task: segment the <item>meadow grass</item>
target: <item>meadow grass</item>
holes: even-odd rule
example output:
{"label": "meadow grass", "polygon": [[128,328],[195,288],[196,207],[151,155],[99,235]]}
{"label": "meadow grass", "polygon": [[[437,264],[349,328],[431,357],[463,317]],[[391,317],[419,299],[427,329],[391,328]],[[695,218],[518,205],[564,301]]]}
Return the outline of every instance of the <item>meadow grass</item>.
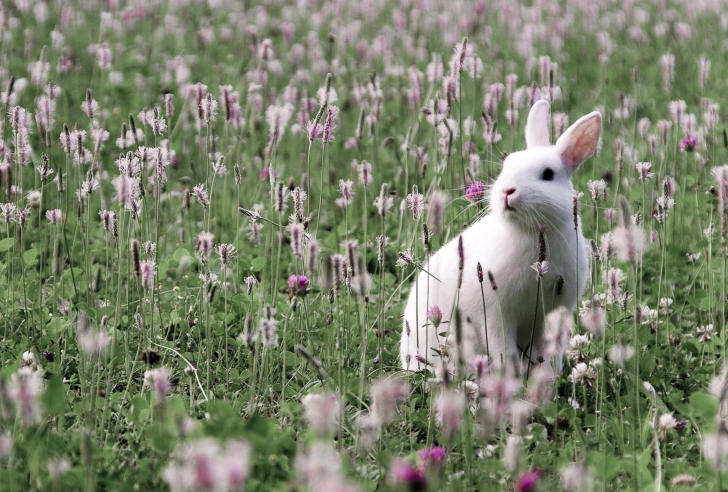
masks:
{"label": "meadow grass", "polygon": [[[726,244],[728,228],[728,138],[723,130],[728,19],[721,1],[528,2],[436,1],[300,2],[13,0],[0,3],[0,448],[0,487],[4,490],[367,490],[723,490],[728,462],[726,343]],[[524,148],[523,128],[529,107],[540,98],[551,101],[553,141],[576,118],[596,109],[603,113],[602,146],[574,177],[585,237],[590,241],[589,284],[574,316],[548,318],[565,334],[564,370],[553,384],[502,378],[481,358],[462,362],[456,377],[401,371],[399,344],[404,302],[426,257],[486,212],[487,185],[497,177],[504,155]],[[483,293],[495,286],[483,271]]]}

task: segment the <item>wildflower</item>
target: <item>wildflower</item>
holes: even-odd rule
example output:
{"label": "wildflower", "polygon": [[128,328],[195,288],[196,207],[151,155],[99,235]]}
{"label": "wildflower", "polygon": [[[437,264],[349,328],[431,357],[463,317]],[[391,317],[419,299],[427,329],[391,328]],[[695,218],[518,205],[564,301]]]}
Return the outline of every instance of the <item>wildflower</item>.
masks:
{"label": "wildflower", "polygon": [[372,401],[372,412],[376,419],[381,423],[386,423],[396,418],[399,414],[399,409],[403,401],[407,398],[409,391],[409,387],[405,380],[394,378],[379,379],[370,385],[370,394]]}
{"label": "wildflower", "polygon": [[341,198],[336,199],[335,202],[340,208],[345,208],[351,203],[353,194],[352,185],[353,187],[353,183],[350,179],[345,181],[340,179],[339,182],[339,191],[342,195]]}
{"label": "wildflower", "polygon": [[112,185],[114,186],[115,192],[112,200],[118,202],[121,206],[126,207],[135,199],[137,198],[138,188],[137,179],[122,174],[112,179]]}
{"label": "wildflower", "polygon": [[327,442],[318,440],[305,447],[301,447],[294,460],[294,467],[300,480],[310,487],[315,485],[319,487],[322,480],[340,475],[340,467],[341,457],[331,445]]}
{"label": "wildflower", "polygon": [[444,229],[445,213],[445,208],[447,201],[447,195],[443,192],[439,190],[435,190],[430,196],[428,207],[428,211],[427,224],[433,234],[436,234]]}
{"label": "wildflower", "polygon": [[569,378],[575,385],[577,384],[586,387],[591,387],[596,379],[596,374],[593,369],[584,362],[580,362],[573,368],[571,374]]}
{"label": "wildflower", "polygon": [[540,478],[540,471],[537,469],[532,469],[523,474],[518,481],[516,485],[516,491],[521,492],[532,492],[536,490],[538,485],[538,482]]}
{"label": "wildflower", "polygon": [[644,250],[644,232],[642,228],[633,224],[616,228],[613,233],[614,245],[618,258],[622,261],[636,262],[641,258]]}
{"label": "wildflower", "polygon": [[335,123],[338,116],[339,110],[337,106],[328,106],[327,116],[324,122],[322,132],[323,134],[322,139],[323,143],[330,143],[333,139],[333,132],[336,127]]}
{"label": "wildflower", "polygon": [[110,341],[110,337],[105,331],[95,330],[88,328],[78,331],[78,336],[79,346],[83,352],[87,354],[87,355],[96,356],[103,354],[106,350]]}
{"label": "wildflower", "polygon": [[274,317],[275,309],[266,306],[264,316],[259,321],[259,332],[263,341],[263,346],[267,348],[277,345],[278,340],[277,333],[278,322]]}
{"label": "wildflower", "polygon": [[399,267],[403,267],[409,265],[414,264],[414,259],[412,255],[410,250],[406,250],[408,251],[398,252],[398,258],[395,264]]}
{"label": "wildflower", "polygon": [[419,193],[416,185],[413,185],[412,193],[408,194],[406,198],[407,205],[409,209],[412,213],[414,220],[418,220],[421,216],[422,211],[424,207],[424,199],[423,195]]}
{"label": "wildflower", "polygon": [[218,245],[216,250],[220,258],[220,262],[222,266],[226,266],[231,264],[232,260],[236,253],[236,249],[233,245],[229,244],[222,243]]}
{"label": "wildflower", "polygon": [[24,366],[12,375],[7,385],[7,393],[16,408],[17,416],[19,420],[28,425],[34,423],[41,418],[43,411],[39,397],[43,390],[43,381],[40,371],[35,371],[30,367]]}
{"label": "wildflower", "polygon": [[698,145],[698,141],[696,137],[692,135],[689,135],[680,141],[679,147],[682,152],[692,152]]}
{"label": "wildflower", "polygon": [[20,228],[24,227],[27,219],[30,215],[31,211],[30,209],[26,207],[25,209],[17,209],[16,212],[16,217]]}
{"label": "wildflower", "polygon": [[246,285],[247,289],[247,293],[248,295],[252,294],[252,291],[253,287],[257,282],[257,280],[252,276],[248,276],[243,279],[243,280]]}
{"label": "wildflower", "polygon": [[587,184],[591,194],[593,201],[607,201],[608,197],[607,192],[607,185],[606,181],[602,180],[590,180]]}
{"label": "wildflower", "polygon": [[570,339],[573,328],[573,319],[570,312],[564,307],[560,307],[555,309],[546,315],[544,321],[545,326],[544,335],[544,339],[546,343],[545,354],[549,357],[555,357],[560,359]]}
{"label": "wildflower", "polygon": [[169,373],[168,369],[165,367],[160,367],[160,368],[148,370],[144,372],[144,386],[150,388],[155,399],[160,406],[164,405],[165,397],[170,390]]}
{"label": "wildflower", "polygon": [[471,202],[475,203],[479,202],[483,199],[485,188],[484,184],[479,181],[475,181],[466,188],[465,195],[465,199]]}
{"label": "wildflower", "polygon": [[719,425],[717,432],[713,434],[704,435],[702,441],[702,447],[703,457],[720,473],[725,472],[728,468],[728,429],[725,428],[725,425]]}
{"label": "wildflower", "polygon": [[697,327],[698,340],[703,343],[711,340],[712,336],[715,335],[713,324],[708,324],[708,325]]}
{"label": "wildflower", "polygon": [[25,366],[29,367],[33,370],[36,370],[37,366],[37,362],[35,356],[35,354],[31,351],[24,351],[21,357],[22,363]]}
{"label": "wildflower", "polygon": [[396,486],[403,486],[412,492],[418,492],[426,490],[427,486],[427,481],[423,472],[401,459],[398,459],[394,461],[390,470],[390,482]]}
{"label": "wildflower", "polygon": [[358,174],[360,183],[361,182],[365,188],[372,182],[372,167],[370,163],[366,161],[362,161],[357,167]]}
{"label": "wildflower", "polygon": [[64,457],[52,457],[48,459],[47,466],[48,471],[50,476],[53,480],[57,480],[69,470],[71,465],[69,460]]}
{"label": "wildflower", "polygon": [[543,370],[538,366],[529,379],[527,387],[527,401],[533,405],[540,405],[547,401],[551,396],[551,385],[553,380],[547,371]]}
{"label": "wildflower", "polygon": [[229,440],[223,448],[214,440],[207,438],[191,442],[184,442],[177,445],[174,452],[175,459],[167,466],[163,472],[162,477],[172,491],[187,492],[202,490],[241,490],[248,478],[251,447],[247,442],[236,440]]}
{"label": "wildflower", "polygon": [[323,130],[323,126],[315,120],[309,120],[305,126],[305,132],[308,137],[309,141],[313,141],[318,138],[321,134]]}
{"label": "wildflower", "polygon": [[290,195],[289,189],[285,186],[283,182],[278,182],[274,189],[274,210],[279,213],[284,213],[288,208],[288,202]]}
{"label": "wildflower", "polygon": [[304,412],[304,417],[314,432],[317,436],[325,437],[335,433],[338,423],[339,414],[341,409],[341,403],[336,395],[327,393],[311,393],[304,396],[301,401]]}
{"label": "wildflower", "polygon": [[575,335],[570,339],[569,344],[570,345],[569,356],[574,360],[578,362],[584,362],[586,359],[586,349],[590,346],[590,341],[588,337],[584,335]]}
{"label": "wildflower", "polygon": [[675,59],[674,55],[668,52],[661,57],[661,65],[663,73],[663,77],[664,85],[665,90],[669,92],[672,79],[673,80]]}
{"label": "wildflower", "polygon": [[217,109],[218,105],[217,101],[213,98],[212,94],[208,92],[203,100],[199,104],[199,110],[201,111],[202,119],[206,123],[213,121],[215,121],[217,114]]}
{"label": "wildflower", "polygon": [[661,414],[657,420],[656,425],[655,424],[657,435],[660,440],[665,440],[668,436],[669,431],[675,429],[678,423],[674,416],[670,414]]}
{"label": "wildflower", "polygon": [[144,290],[149,290],[153,288],[153,282],[155,273],[156,263],[155,261],[149,260],[148,259],[140,262],[140,269],[141,285]]}
{"label": "wildflower", "polygon": [[295,216],[297,222],[303,222],[305,212],[305,208],[304,203],[307,198],[307,193],[299,187],[296,187],[291,193],[292,198],[294,206]]}
{"label": "wildflower", "polygon": [[99,106],[97,101],[91,98],[91,91],[87,89],[86,98],[82,103],[81,108],[85,115],[91,119],[95,119],[94,118],[98,112]]}
{"label": "wildflower", "polygon": [[581,492],[590,491],[593,489],[594,481],[594,475],[592,469],[583,463],[573,463],[562,468],[559,472],[561,479],[562,490],[565,492]]}
{"label": "wildflower", "polygon": [[608,291],[607,304],[612,304],[618,301],[622,293],[622,283],[626,280],[626,276],[621,269],[612,268],[607,271],[606,278]]}
{"label": "wildflower", "polygon": [[55,225],[62,221],[63,219],[63,214],[61,210],[59,209],[52,209],[54,210],[50,210],[46,211],[46,217],[48,220],[50,224]]}
{"label": "wildflower", "polygon": [[548,270],[549,262],[544,260],[545,261],[540,261],[534,262],[531,266],[532,269],[536,272],[537,278],[541,278],[542,277],[548,273]]}
{"label": "wildflower", "polygon": [[651,171],[651,163],[647,162],[637,162],[636,166],[639,176],[640,181],[645,182],[649,181],[655,174]]}
{"label": "wildflower", "polygon": [[672,311],[669,307],[673,304],[673,300],[674,299],[670,298],[662,297],[659,302],[660,312],[663,316],[667,316],[672,313]]}
{"label": "wildflower", "polygon": [[591,308],[584,312],[580,317],[582,326],[594,337],[597,338],[601,337],[604,333],[606,326],[607,319],[606,318],[606,311],[602,308]]}
{"label": "wildflower", "polygon": [[381,188],[380,193],[374,200],[373,204],[377,210],[378,214],[382,217],[384,217],[388,211],[392,208],[393,204],[393,198],[389,194],[389,184],[384,183]]}
{"label": "wildflower", "polygon": [[523,452],[523,440],[520,436],[514,435],[509,435],[503,452],[503,461],[507,471],[512,473],[518,469],[520,464]]}
{"label": "wildflower", "polygon": [[195,246],[195,252],[198,257],[203,263],[207,263],[209,261],[213,248],[213,243],[214,235],[208,232],[202,231],[197,236],[197,240]]}
{"label": "wildflower", "polygon": [[269,128],[270,141],[274,143],[280,140],[287,126],[293,111],[293,107],[290,103],[286,103],[282,106],[271,105],[266,111],[266,118]]}
{"label": "wildflower", "polygon": [[687,474],[680,474],[673,477],[672,482],[672,486],[676,488],[679,487],[683,487],[692,488],[696,486],[697,482],[696,478],[691,475]]}
{"label": "wildflower", "polygon": [[302,294],[306,292],[309,283],[309,279],[304,275],[293,274],[288,277],[287,284],[290,293],[294,295]]}
{"label": "wildflower", "polygon": [[418,467],[418,471],[424,472],[430,469],[435,469],[435,471],[441,471],[447,456],[447,452],[443,446],[435,446],[431,448],[424,448],[418,451],[418,456],[420,463]]}
{"label": "wildflower", "polygon": [[518,379],[502,374],[491,372],[482,377],[480,384],[481,393],[490,399],[491,408],[499,415],[505,415],[508,411],[511,400],[515,393],[521,386],[520,382]]}
{"label": "wildflower", "polygon": [[435,402],[435,412],[438,424],[441,426],[444,433],[447,437],[447,439],[451,439],[459,429],[461,424],[466,403],[465,397],[461,392],[453,390],[444,390],[440,394]]}
{"label": "wildflower", "polygon": [[319,261],[319,245],[317,240],[312,237],[307,243],[304,258],[306,271],[309,275],[313,275],[316,271],[318,267]]}
{"label": "wildflower", "polygon": [[194,187],[193,188],[192,192],[195,197],[200,204],[205,208],[210,204],[208,192],[205,189],[205,184],[201,184]]}
{"label": "wildflower", "polygon": [[443,313],[437,305],[430,308],[426,313],[427,318],[436,329],[438,328],[442,320]]}
{"label": "wildflower", "polygon": [[40,176],[41,181],[45,181],[54,171],[50,166],[48,158],[43,154],[42,164],[36,167],[36,169]]}
{"label": "wildflower", "polygon": [[366,295],[370,289],[372,284],[372,279],[371,275],[366,272],[359,272],[351,278],[350,283],[350,287],[353,293],[361,297]]}

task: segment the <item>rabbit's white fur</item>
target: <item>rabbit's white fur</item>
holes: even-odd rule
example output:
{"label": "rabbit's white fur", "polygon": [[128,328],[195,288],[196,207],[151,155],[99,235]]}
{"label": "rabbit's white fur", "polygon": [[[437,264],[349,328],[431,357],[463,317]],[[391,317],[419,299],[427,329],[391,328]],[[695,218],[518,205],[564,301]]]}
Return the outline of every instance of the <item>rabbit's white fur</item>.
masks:
{"label": "rabbit's white fur", "polygon": [[[549,104],[541,99],[532,106],[526,126],[527,150],[510,154],[504,161],[502,171],[490,190],[490,212],[461,233],[464,258],[462,285],[458,290],[458,237],[454,238],[428,259],[411,290],[405,309],[400,355],[403,367],[409,370],[429,369],[436,370],[443,365],[438,352],[445,342],[443,334],[452,340],[455,332],[455,307],[460,311],[462,334],[461,348],[463,360],[467,361],[472,355],[489,353],[491,362],[499,366],[504,362],[512,369],[519,367],[524,349],[534,362],[541,356],[547,361],[540,366],[551,376],[561,371],[561,356],[552,368],[544,354],[543,327],[544,314],[562,305],[571,313],[585,288],[589,266],[580,222],[574,231],[572,175],[579,165],[595,152],[601,131],[601,114],[593,112],[577,120],[553,146],[549,145]],[[545,226],[546,258],[549,270],[542,278],[542,296],[537,297],[537,276],[532,266],[538,258],[538,229]],[[427,319],[427,310],[436,305],[441,309],[443,322],[437,330]],[[484,322],[482,290],[476,271],[479,262],[485,275],[483,287],[487,327]],[[487,275],[491,271],[497,285],[497,293],[492,289]],[[555,172],[552,180],[544,180],[546,167]],[[560,276],[563,280],[562,292],[556,293]],[[534,326],[533,347],[529,347]]]}

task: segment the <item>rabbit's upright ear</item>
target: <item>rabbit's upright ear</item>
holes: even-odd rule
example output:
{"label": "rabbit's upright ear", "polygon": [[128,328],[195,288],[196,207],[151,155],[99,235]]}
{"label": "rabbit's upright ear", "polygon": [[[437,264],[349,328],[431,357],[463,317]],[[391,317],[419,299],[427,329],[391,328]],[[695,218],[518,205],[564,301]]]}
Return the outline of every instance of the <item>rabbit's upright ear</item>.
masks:
{"label": "rabbit's upright ear", "polygon": [[525,133],[527,148],[530,148],[550,145],[549,104],[546,100],[541,99],[534,103],[529,113],[525,128]]}
{"label": "rabbit's upright ear", "polygon": [[602,116],[597,110],[591,113],[582,117],[567,129],[557,141],[555,145],[557,152],[561,158],[565,167],[573,173],[584,161],[594,154],[597,148],[601,132],[602,120]]}

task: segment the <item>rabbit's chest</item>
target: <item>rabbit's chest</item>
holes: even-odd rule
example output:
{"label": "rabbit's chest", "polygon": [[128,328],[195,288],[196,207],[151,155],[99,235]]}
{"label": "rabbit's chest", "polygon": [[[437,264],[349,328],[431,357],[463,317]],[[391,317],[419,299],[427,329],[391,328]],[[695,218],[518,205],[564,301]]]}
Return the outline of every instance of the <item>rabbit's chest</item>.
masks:
{"label": "rabbit's chest", "polygon": [[[569,306],[575,302],[577,287],[576,275],[577,263],[576,255],[572,253],[547,256],[544,265],[538,266],[538,248],[524,240],[512,242],[502,261],[495,262],[497,272],[496,283],[501,276],[502,282],[501,296],[514,308],[511,312],[528,319],[532,322],[537,303],[539,303],[539,316],[543,316],[544,306],[546,313],[560,305]],[[559,249],[571,251],[576,250],[571,244],[558,244]]]}

